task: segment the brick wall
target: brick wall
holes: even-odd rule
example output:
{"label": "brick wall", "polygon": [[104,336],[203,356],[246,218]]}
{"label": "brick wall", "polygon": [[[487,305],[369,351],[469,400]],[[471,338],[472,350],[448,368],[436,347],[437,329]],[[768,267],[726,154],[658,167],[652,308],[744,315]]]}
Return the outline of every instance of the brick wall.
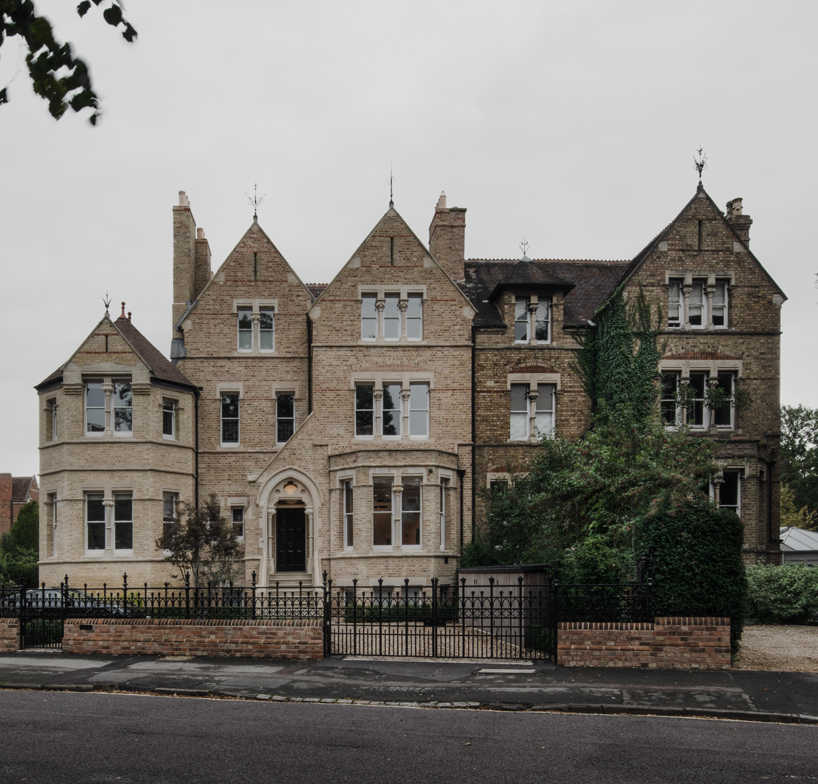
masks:
{"label": "brick wall", "polygon": [[19,640],[20,636],[19,619],[15,618],[0,618],[0,653],[11,653],[19,650]]}
{"label": "brick wall", "polygon": [[725,669],[730,667],[730,619],[717,617],[656,617],[654,623],[592,623],[570,622],[560,623],[558,627],[558,664],[564,666],[595,667],[635,667],[663,669]]}
{"label": "brick wall", "polygon": [[13,511],[12,494],[12,475],[4,473],[0,475],[0,535],[11,529]]}
{"label": "brick wall", "polygon": [[67,619],[64,625],[63,653],[117,655],[182,655],[220,657],[240,657],[305,660],[323,658],[323,630],[321,620],[292,620],[220,621],[169,619],[160,620],[142,619]]}

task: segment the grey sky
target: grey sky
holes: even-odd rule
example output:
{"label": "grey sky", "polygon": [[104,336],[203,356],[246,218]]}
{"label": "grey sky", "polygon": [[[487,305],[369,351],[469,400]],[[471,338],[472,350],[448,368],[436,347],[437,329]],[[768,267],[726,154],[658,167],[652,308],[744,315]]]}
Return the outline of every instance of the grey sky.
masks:
{"label": "grey sky", "polygon": [[130,46],[94,12],[79,21],[72,1],[38,0],[38,6],[89,63],[105,113],[97,129],[82,114],[53,122],[43,101],[33,96],[14,38],[0,49],[0,87],[9,83],[10,105],[0,108],[0,262],[3,274],[0,470],[23,476],[37,471],[37,397],[32,387],[69,357],[103,315],[102,296],[110,291],[114,317],[124,299],[137,327],[167,355],[171,328],[171,208],[185,189],[219,266],[253,220],[245,195],[257,180],[264,199],[259,222],[305,282],[328,282],[386,210],[390,164],[394,168],[396,208],[425,242],[436,198],[445,189],[451,205],[468,207],[466,249],[469,257],[516,257],[526,236],[531,257],[630,259],[679,212],[696,188],[693,154],[701,144],[709,156],[703,184],[720,207],[739,195],[753,220],[752,249],[790,298],[783,308],[782,403],[818,406],[815,330],[818,319],[810,183],[815,181],[817,6],[814,2],[480,2],[217,2],[210,0],[127,3],[127,15],[140,34]]}

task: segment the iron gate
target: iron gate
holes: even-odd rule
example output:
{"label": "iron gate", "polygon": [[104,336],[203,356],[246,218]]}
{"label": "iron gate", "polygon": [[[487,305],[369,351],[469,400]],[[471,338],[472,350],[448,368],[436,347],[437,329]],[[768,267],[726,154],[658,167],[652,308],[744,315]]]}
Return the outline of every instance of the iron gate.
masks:
{"label": "iron gate", "polygon": [[29,590],[21,589],[19,596],[20,640],[20,648],[25,649],[61,648],[64,628],[65,610],[64,589],[48,589],[44,588]]}
{"label": "iron gate", "polygon": [[556,624],[552,591],[549,584],[532,589],[524,587],[522,577],[513,585],[502,585],[490,580],[488,585],[467,587],[464,577],[457,585],[443,585],[433,578],[431,586],[412,586],[407,578],[400,587],[386,586],[381,579],[375,587],[360,587],[355,579],[351,586],[335,587],[328,580],[325,597],[325,650],[327,654],[400,657],[526,660],[535,659],[556,660]]}

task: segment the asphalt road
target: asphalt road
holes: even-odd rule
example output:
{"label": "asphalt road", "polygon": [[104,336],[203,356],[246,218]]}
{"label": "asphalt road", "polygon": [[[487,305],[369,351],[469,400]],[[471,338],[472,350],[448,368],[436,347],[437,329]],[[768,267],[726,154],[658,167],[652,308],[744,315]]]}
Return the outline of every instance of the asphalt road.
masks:
{"label": "asphalt road", "polygon": [[367,783],[546,782],[604,784],[611,782],[818,782],[818,727],[677,718],[507,713],[484,711],[437,711],[403,708],[178,698],[119,694],[0,691],[0,781],[57,784],[64,782],[142,784],[205,782]]}

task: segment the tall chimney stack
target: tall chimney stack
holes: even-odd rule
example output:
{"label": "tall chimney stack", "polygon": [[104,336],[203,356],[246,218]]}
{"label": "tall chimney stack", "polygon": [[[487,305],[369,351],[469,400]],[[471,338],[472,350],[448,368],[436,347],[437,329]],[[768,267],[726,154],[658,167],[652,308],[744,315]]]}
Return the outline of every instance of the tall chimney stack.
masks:
{"label": "tall chimney stack", "polygon": [[727,203],[726,212],[726,217],[747,248],[751,245],[749,236],[750,228],[753,222],[751,216],[743,214],[743,199],[740,197],[731,200]]}
{"label": "tall chimney stack", "polygon": [[187,196],[184,191],[179,191],[179,205],[173,207],[173,294],[172,309],[173,329],[172,338],[182,337],[175,327],[179,320],[185,312],[189,303],[195,299],[196,279],[196,226]]}
{"label": "tall chimney stack", "polygon": [[441,192],[429,230],[429,244],[432,255],[454,280],[461,281],[465,279],[464,265],[465,257],[465,218],[466,208],[453,207],[448,209],[446,194]]}

